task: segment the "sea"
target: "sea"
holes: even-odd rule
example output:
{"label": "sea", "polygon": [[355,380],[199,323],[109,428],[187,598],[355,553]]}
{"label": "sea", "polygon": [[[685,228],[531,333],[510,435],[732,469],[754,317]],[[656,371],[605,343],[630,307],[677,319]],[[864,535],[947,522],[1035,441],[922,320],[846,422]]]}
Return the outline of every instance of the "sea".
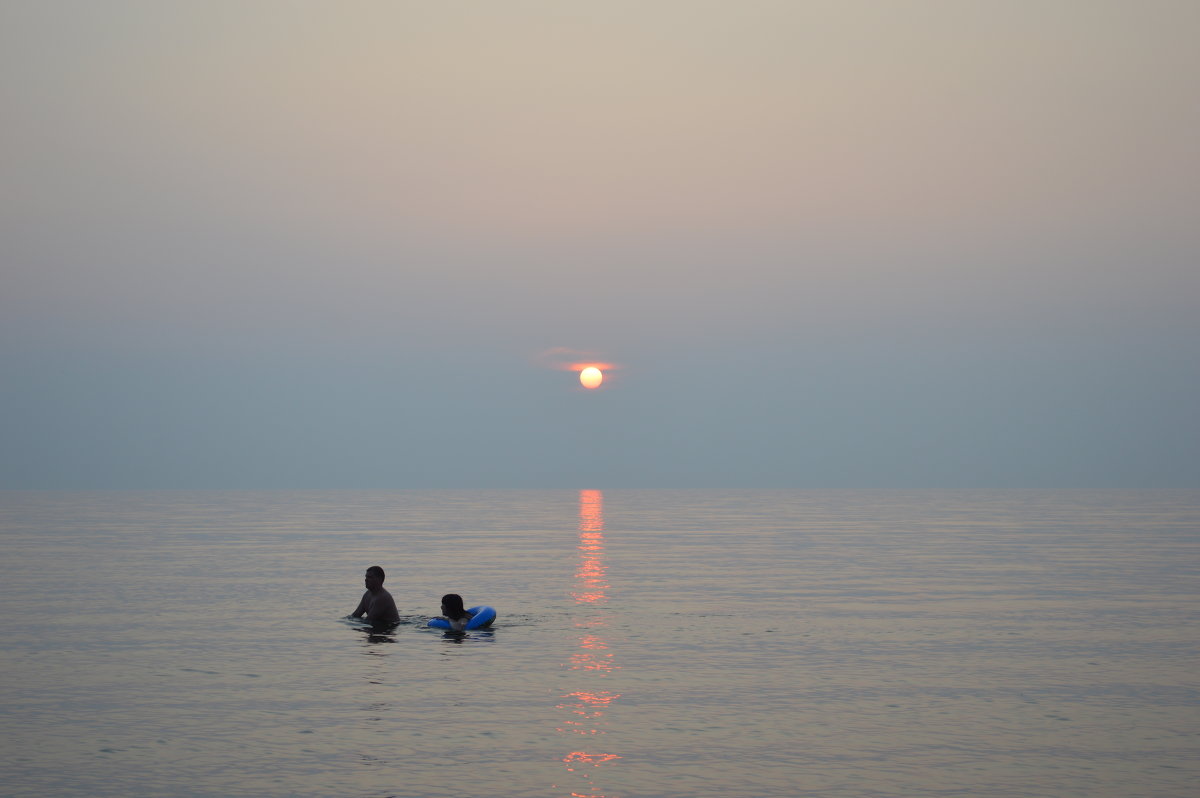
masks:
{"label": "sea", "polygon": [[[254,796],[634,798],[644,796],[1090,798],[1192,798],[1200,785],[1200,491],[588,490],[535,491],[2,492],[0,498],[0,793],[6,796]],[[398,625],[376,628],[347,617],[363,593],[363,571],[380,564],[402,617]],[[427,628],[447,591],[498,610],[493,628],[463,635]]]}

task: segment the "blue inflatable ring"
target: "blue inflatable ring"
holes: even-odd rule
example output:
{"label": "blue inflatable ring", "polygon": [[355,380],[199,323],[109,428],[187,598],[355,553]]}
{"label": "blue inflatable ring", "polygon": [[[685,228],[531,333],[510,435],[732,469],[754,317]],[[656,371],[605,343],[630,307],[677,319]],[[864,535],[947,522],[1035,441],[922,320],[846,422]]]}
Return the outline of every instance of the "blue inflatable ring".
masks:
{"label": "blue inflatable ring", "polygon": [[[473,616],[466,625],[465,630],[471,630],[485,628],[491,625],[496,618],[496,611],[491,606],[478,606],[466,610]],[[428,621],[427,626],[432,628],[452,630],[452,626],[447,619],[439,617]]]}

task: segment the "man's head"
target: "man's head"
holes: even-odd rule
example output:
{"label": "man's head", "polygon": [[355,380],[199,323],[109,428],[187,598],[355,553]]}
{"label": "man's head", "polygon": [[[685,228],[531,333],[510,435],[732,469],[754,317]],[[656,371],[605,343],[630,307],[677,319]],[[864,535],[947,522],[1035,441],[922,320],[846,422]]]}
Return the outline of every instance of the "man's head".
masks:
{"label": "man's head", "polygon": [[385,577],[384,571],[380,566],[374,565],[367,568],[364,578],[364,584],[367,589],[372,591],[377,590],[382,587]]}

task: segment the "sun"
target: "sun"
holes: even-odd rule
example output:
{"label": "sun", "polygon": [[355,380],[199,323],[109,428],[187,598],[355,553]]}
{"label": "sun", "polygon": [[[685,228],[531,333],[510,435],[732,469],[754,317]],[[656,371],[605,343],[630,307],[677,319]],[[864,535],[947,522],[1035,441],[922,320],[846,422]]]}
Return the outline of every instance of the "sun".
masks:
{"label": "sun", "polygon": [[594,366],[588,366],[581,370],[579,378],[580,382],[586,389],[594,389],[600,386],[604,378],[603,372],[598,368]]}

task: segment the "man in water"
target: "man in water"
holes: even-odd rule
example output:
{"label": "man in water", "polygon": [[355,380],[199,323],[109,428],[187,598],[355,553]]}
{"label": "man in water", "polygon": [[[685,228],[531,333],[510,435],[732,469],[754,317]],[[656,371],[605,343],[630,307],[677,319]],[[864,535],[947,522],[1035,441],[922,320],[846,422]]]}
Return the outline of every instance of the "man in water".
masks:
{"label": "man in water", "polygon": [[399,614],[391,594],[383,586],[385,575],[383,569],[379,566],[371,566],[366,571],[364,578],[366,590],[359,604],[350,617],[359,618],[365,615],[367,620],[375,625],[399,622]]}

